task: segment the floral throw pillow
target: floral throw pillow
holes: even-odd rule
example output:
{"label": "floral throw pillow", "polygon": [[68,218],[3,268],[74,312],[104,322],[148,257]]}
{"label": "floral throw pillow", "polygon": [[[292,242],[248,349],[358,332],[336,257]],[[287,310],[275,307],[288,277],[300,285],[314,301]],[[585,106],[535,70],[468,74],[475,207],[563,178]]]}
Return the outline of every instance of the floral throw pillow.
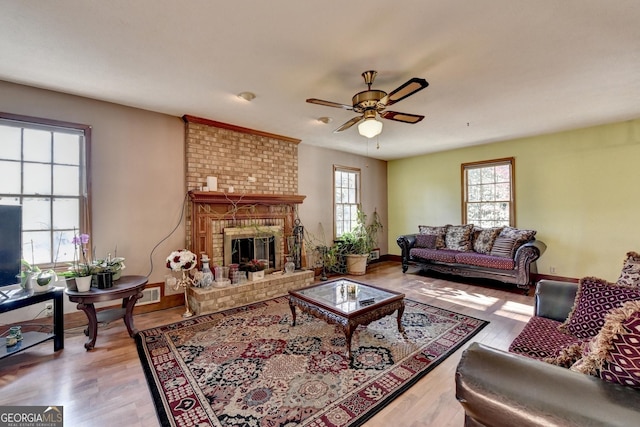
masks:
{"label": "floral throw pillow", "polygon": [[472,236],[473,225],[469,224],[470,225],[448,226],[445,237],[445,246],[447,249],[461,251],[469,251],[472,249],[471,234]]}
{"label": "floral throw pillow", "polygon": [[617,280],[617,284],[629,286],[633,286],[640,287],[640,254],[633,252],[628,252],[626,255],[627,257],[624,262],[622,270],[619,279]]}
{"label": "floral throw pillow", "polygon": [[496,239],[504,227],[496,227],[494,228],[482,229],[477,234],[473,243],[473,247],[474,251],[479,253],[486,254],[490,253]]}
{"label": "floral throw pillow", "polygon": [[628,301],[618,308],[614,309],[606,315],[604,324],[597,336],[592,339],[582,357],[570,369],[579,372],[597,376],[604,380],[615,383],[640,389],[640,301]]}
{"label": "floral throw pillow", "polygon": [[596,336],[604,324],[604,318],[611,310],[619,307],[625,302],[635,300],[640,300],[640,289],[626,286],[620,286],[595,277],[587,277],[580,280],[573,308],[565,322],[559,326],[560,331],[571,334],[579,338],[590,338]]}
{"label": "floral throw pillow", "polygon": [[449,225],[441,226],[431,226],[419,225],[419,233],[422,234],[434,235],[437,236],[436,243],[436,249],[441,249],[445,247],[445,236]]}

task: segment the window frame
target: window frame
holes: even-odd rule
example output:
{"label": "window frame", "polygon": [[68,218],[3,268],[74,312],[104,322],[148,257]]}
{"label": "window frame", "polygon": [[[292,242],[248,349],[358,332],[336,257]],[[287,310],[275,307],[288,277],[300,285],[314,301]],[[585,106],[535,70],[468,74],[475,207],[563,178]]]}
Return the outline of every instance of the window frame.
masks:
{"label": "window frame", "polygon": [[[360,168],[336,165],[333,165],[333,176],[332,174],[333,183],[332,187],[333,191],[333,236],[334,240],[339,238],[348,231],[344,231],[342,234],[338,235],[338,228],[337,209],[338,205],[351,205],[360,208],[361,204],[361,185],[362,179],[361,175],[362,173]],[[336,172],[352,173],[355,174],[356,181],[355,188],[355,203],[339,203],[336,199],[337,186],[336,179]],[[355,225],[355,218],[354,216],[350,222],[352,225],[350,232]]]}
{"label": "window frame", "polygon": [[[18,128],[41,130],[64,133],[66,129],[82,135],[84,140],[80,147],[80,172],[79,183],[82,187],[78,197],[79,203],[78,221],[79,221],[77,233],[83,232],[92,236],[91,207],[91,139],[92,129],[90,125],[81,124],[57,120],[0,112],[0,124],[9,125],[13,122]],[[54,262],[36,263],[42,270],[56,266],[59,271],[64,270],[67,261],[56,260],[54,245],[56,228],[52,221],[51,227],[44,230],[50,233],[51,251],[51,258]],[[20,199],[31,196],[24,193],[22,188],[20,194],[2,194],[3,197],[16,197]],[[25,251],[25,242],[23,242],[23,259],[29,259]],[[52,194],[43,196],[53,199],[57,196]],[[49,163],[55,164],[53,157]],[[21,157],[20,164],[25,161]],[[91,241],[88,246],[91,247]]]}
{"label": "window frame", "polygon": [[[510,189],[509,226],[515,227],[516,221],[515,168],[515,157],[508,157],[489,160],[464,163],[461,164],[461,202],[462,224],[469,224],[469,219],[467,214],[469,201],[468,203],[469,186],[467,178],[469,170],[505,165],[509,166],[510,176]],[[480,227],[480,223],[475,225]]]}

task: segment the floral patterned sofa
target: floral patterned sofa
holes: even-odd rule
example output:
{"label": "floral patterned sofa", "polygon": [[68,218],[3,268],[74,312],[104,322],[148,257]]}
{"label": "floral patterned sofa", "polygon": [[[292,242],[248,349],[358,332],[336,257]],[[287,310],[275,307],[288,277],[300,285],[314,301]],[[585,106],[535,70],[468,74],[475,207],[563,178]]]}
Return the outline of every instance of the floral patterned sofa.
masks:
{"label": "floral patterned sofa", "polygon": [[456,396],[465,409],[465,426],[547,426],[622,426],[639,425],[640,415],[640,254],[629,251],[619,278],[616,283],[593,277],[586,277],[575,283],[541,280],[536,287],[534,314],[506,352],[476,343],[472,344],[464,353],[456,371]]}
{"label": "floral patterned sofa", "polygon": [[421,225],[417,234],[403,235],[397,238],[397,243],[401,249],[402,263],[402,271],[406,272],[410,264],[419,265],[422,269],[466,277],[485,278],[513,284],[528,291],[531,282],[530,273],[536,271],[535,262],[546,249],[546,245],[535,238],[536,231],[508,227],[480,228],[468,223],[468,225],[456,225],[434,226]]}

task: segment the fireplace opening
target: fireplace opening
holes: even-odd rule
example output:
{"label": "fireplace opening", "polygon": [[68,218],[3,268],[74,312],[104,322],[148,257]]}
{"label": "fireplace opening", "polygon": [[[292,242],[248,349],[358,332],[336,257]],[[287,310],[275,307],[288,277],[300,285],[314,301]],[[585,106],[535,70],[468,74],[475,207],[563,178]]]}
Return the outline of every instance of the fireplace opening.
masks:
{"label": "fireplace opening", "polygon": [[231,249],[232,253],[231,258],[231,263],[238,264],[241,266],[248,263],[253,260],[265,260],[268,264],[267,269],[274,269],[276,265],[276,246],[274,236],[268,237],[261,237],[239,238],[231,240]]}
{"label": "fireplace opening", "polygon": [[224,265],[237,264],[242,265],[254,260],[264,260],[268,265],[267,270],[280,270],[282,267],[281,255],[283,246],[282,226],[258,226],[256,227],[228,227],[223,230],[224,239],[223,252]]}

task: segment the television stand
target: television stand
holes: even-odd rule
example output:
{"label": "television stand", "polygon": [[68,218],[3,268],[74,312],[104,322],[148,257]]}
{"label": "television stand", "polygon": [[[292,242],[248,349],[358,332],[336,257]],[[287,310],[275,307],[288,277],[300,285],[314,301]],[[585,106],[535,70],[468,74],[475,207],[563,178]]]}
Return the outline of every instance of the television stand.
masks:
{"label": "television stand", "polygon": [[64,288],[60,287],[56,287],[47,291],[30,295],[22,289],[7,292],[8,298],[0,301],[0,313],[2,313],[29,306],[38,303],[50,300],[53,300],[54,309],[53,322],[53,333],[48,333],[29,331],[22,331],[23,340],[10,347],[6,347],[6,338],[0,339],[0,359],[13,355],[46,341],[50,340],[54,340],[54,352],[64,348],[64,331],[63,302]]}

